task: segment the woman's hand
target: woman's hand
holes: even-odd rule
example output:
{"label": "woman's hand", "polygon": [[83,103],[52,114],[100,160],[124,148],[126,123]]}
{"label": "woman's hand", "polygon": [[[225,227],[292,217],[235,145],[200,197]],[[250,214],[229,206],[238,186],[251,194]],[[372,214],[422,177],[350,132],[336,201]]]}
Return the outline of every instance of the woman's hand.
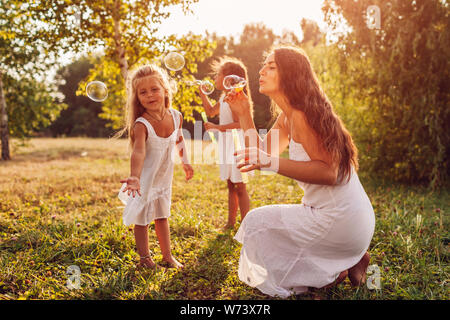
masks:
{"label": "woman's hand", "polygon": [[183,164],[183,169],[185,172],[186,177],[186,181],[188,181],[193,177],[194,171],[191,165],[189,164]]}
{"label": "woman's hand", "polygon": [[204,125],[206,131],[211,130],[217,130],[217,125],[213,123],[209,122],[205,122]]}
{"label": "woman's hand", "polygon": [[228,103],[232,112],[238,117],[242,117],[250,113],[250,105],[248,97],[242,90],[237,92],[235,91],[237,90],[230,90],[232,91],[228,92],[223,101]]}
{"label": "woman's hand", "polygon": [[131,193],[132,194],[134,199],[136,193],[140,196],[141,196],[140,189],[140,179],[134,176],[131,176],[127,178],[120,181],[122,183],[127,183],[127,185],[124,189],[123,192],[127,192],[127,193],[129,197]]}
{"label": "woman's hand", "polygon": [[236,158],[237,168],[242,172],[246,172],[251,171],[257,169],[259,170],[264,169],[271,168],[273,163],[275,159],[270,155],[262,150],[255,147],[247,148],[239,150],[234,154]]}

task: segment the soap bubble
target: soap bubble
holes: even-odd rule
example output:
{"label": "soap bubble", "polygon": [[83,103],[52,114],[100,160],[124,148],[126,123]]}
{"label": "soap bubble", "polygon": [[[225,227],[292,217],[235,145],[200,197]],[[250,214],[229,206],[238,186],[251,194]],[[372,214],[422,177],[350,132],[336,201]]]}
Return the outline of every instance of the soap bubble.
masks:
{"label": "soap bubble", "polygon": [[185,65],[185,61],[184,57],[180,54],[176,52],[169,52],[164,58],[164,63],[166,67],[170,70],[174,71],[178,71],[182,69]]}
{"label": "soap bubble", "polygon": [[224,76],[223,84],[224,88],[228,90],[234,89],[238,90],[243,88],[246,84],[247,83],[245,79],[240,77],[236,75],[229,75],[225,77]]}
{"label": "soap bubble", "polygon": [[214,90],[215,88],[213,84],[210,81],[206,80],[195,80],[193,81],[185,81],[187,85],[192,85],[190,86],[196,85],[194,86],[199,86],[201,91],[206,95],[207,95],[211,94]]}
{"label": "soap bubble", "polygon": [[206,95],[207,95],[211,94],[214,90],[214,86],[210,81],[206,80],[204,80],[200,85],[200,90]]}
{"label": "soap bubble", "polygon": [[102,82],[100,81],[92,81],[87,84],[86,89],[86,93],[88,97],[92,100],[97,102],[101,102],[105,100],[107,98],[108,94],[107,86]]}

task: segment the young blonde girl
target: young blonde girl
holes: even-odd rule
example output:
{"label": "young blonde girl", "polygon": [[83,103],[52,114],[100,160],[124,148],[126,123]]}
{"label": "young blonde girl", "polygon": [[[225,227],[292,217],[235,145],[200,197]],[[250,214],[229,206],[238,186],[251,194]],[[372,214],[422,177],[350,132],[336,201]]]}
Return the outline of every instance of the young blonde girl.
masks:
{"label": "young blonde girl", "polygon": [[146,65],[137,69],[131,76],[128,101],[128,118],[126,126],[121,133],[128,132],[130,145],[132,149],[131,158],[131,172],[128,178],[121,180],[123,184],[121,191],[128,196],[123,214],[123,221],[126,226],[133,224],[137,250],[140,257],[140,266],[151,268],[156,267],[149,251],[148,226],[154,219],[156,233],[160,246],[164,263],[171,267],[180,268],[184,266],[171,255],[170,234],[168,219],[170,215],[171,195],[174,163],[172,155],[176,146],[182,161],[187,181],[193,177],[193,170],[186,156],[183,136],[181,132],[182,122],[182,114],[171,107],[172,95],[169,77],[165,71],[154,65]]}
{"label": "young blonde girl", "polygon": [[[228,188],[228,221],[225,228],[233,228],[236,221],[237,210],[240,208],[241,222],[249,210],[250,204],[250,199],[243,181],[241,173],[237,168],[233,158],[234,146],[231,129],[240,129],[239,120],[231,110],[227,102],[222,101],[227,91],[223,85],[223,80],[226,75],[236,75],[247,80],[247,83],[243,90],[249,98],[250,92],[248,84],[248,79],[247,70],[244,64],[239,59],[228,57],[222,57],[211,65],[215,77],[214,81],[217,89],[223,91],[223,93],[218,103],[213,106],[206,95],[200,90],[203,106],[208,117],[214,117],[219,114],[219,125],[209,122],[204,124],[206,130],[219,130],[219,146],[220,174],[221,180],[226,180]],[[242,131],[238,130],[241,136],[242,138]]]}

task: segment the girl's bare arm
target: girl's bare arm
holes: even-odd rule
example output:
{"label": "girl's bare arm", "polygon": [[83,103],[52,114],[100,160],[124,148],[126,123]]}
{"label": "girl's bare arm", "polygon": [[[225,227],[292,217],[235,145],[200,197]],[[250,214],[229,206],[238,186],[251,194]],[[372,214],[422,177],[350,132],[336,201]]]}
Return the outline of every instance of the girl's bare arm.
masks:
{"label": "girl's bare arm", "polygon": [[130,176],[133,176],[139,178],[141,174],[145,157],[146,155],[146,150],[145,145],[147,132],[144,124],[137,122],[134,127],[134,135],[135,139],[131,156],[131,172]]}

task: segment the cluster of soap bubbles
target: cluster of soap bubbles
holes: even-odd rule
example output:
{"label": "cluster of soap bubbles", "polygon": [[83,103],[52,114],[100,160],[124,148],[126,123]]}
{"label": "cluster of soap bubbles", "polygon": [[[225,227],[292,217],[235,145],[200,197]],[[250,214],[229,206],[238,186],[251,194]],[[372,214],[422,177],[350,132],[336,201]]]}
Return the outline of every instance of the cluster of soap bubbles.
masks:
{"label": "cluster of soap bubbles", "polygon": [[[184,56],[179,53],[175,52],[171,52],[165,56],[163,60],[164,60],[164,64],[166,68],[172,71],[178,71],[182,69],[185,65],[185,61]],[[199,86],[201,91],[206,95],[211,94],[214,90],[214,85],[210,81],[206,80],[195,80],[185,82],[189,85],[195,85]]]}
{"label": "cluster of soap bubbles", "polygon": [[214,90],[214,86],[210,81],[206,80],[196,80],[192,81],[186,81],[184,82],[188,85],[194,85],[199,86],[200,90],[206,95],[207,95],[211,94]]}
{"label": "cluster of soap bubbles", "polygon": [[[103,82],[99,81],[92,81],[87,84],[86,89],[86,93],[89,98],[94,101],[99,102],[105,101],[108,95],[108,91],[107,87]],[[170,70],[175,72],[181,70],[185,64],[185,60],[182,54],[173,51],[168,53],[163,59],[164,64],[166,68]],[[214,90],[214,85],[210,81],[206,80],[197,80],[188,82],[189,85],[198,85],[203,93],[207,95],[211,94]]]}
{"label": "cluster of soap bubbles", "polygon": [[[86,93],[88,97],[94,101],[99,102],[105,101],[108,95],[108,91],[107,87],[103,82],[99,81],[92,81],[87,84],[86,89]],[[185,61],[184,56],[177,52],[170,52],[164,57],[163,61],[166,68],[172,71],[178,71],[182,69],[185,65]],[[236,75],[229,75],[223,78],[223,85],[225,89],[229,90],[233,90],[239,91],[243,89],[247,83],[245,79]],[[207,95],[211,94],[214,90],[214,85],[210,81],[206,80],[195,80],[193,81],[187,81],[187,85],[197,85],[204,94]]]}

